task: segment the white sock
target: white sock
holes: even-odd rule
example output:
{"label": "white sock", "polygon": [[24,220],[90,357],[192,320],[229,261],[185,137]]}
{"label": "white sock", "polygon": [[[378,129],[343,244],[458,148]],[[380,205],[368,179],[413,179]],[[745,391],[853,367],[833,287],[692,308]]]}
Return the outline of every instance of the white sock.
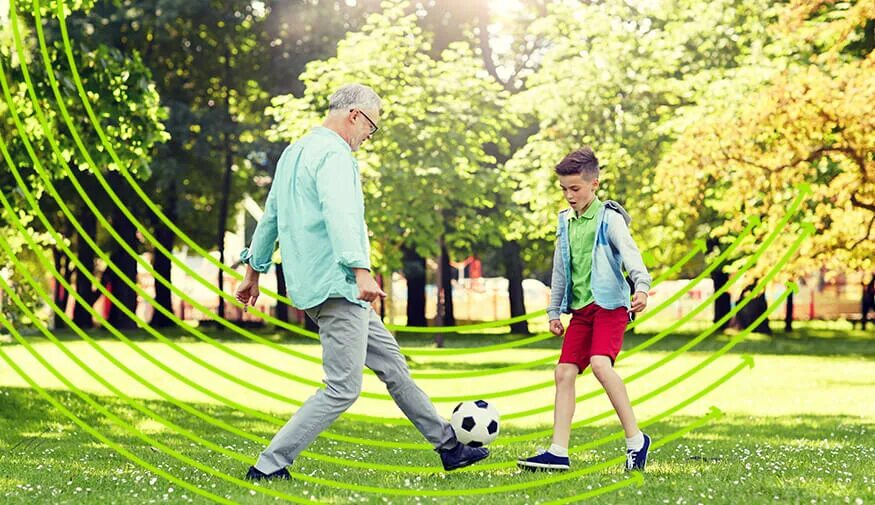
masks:
{"label": "white sock", "polygon": [[625,438],[626,442],[627,450],[632,450],[637,451],[643,448],[644,442],[644,434],[640,430],[637,434],[630,438]]}
{"label": "white sock", "polygon": [[568,450],[566,447],[562,447],[554,443],[549,449],[548,452],[556,456],[561,457],[568,457]]}

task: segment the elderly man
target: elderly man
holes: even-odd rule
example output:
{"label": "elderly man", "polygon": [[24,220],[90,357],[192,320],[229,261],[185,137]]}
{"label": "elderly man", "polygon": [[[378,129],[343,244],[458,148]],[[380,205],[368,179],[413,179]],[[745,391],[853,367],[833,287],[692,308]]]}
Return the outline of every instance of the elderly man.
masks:
{"label": "elderly man", "polygon": [[273,439],[246,476],[250,480],[290,478],[286,468],[316,437],[354,403],[361,391],[364,365],[372,369],[385,384],[396,404],[437,451],[446,470],[452,470],[472,464],[489,456],[486,449],[469,447],[458,442],[451,426],[439,416],[429,398],[413,381],[397,343],[369,304],[384,294],[370,272],[369,245],[364,218],[364,206],[358,164],[352,153],[378,130],[381,106],[380,97],[366,85],[351,84],[338,89],[329,99],[329,112],[323,124],[286,148],[279,160],[264,214],[255,231],[250,247],[242,252],[241,260],[248,265],[245,278],[236,292],[237,301],[253,305],[259,295],[258,279],[270,266],[275,242],[278,237],[289,295],[318,325],[323,354],[324,387],[308,399]]}

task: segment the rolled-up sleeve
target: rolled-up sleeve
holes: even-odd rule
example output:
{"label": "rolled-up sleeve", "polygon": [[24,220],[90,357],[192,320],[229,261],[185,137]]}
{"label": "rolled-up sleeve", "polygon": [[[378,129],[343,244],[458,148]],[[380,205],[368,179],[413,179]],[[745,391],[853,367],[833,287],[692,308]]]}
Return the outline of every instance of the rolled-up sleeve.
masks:
{"label": "rolled-up sleeve", "polygon": [[255,230],[249,248],[244,248],[240,255],[241,262],[248,264],[256,271],[262,273],[266,273],[273,263],[272,259],[278,234],[277,227],[277,190],[276,185],[272,185],[266,203],[264,213]]}
{"label": "rolled-up sleeve", "polygon": [[364,221],[364,206],[358,172],[352,158],[342,153],[332,152],[324,157],[316,170],[315,175],[318,196],[335,260],[344,267],[370,269],[370,265]]}

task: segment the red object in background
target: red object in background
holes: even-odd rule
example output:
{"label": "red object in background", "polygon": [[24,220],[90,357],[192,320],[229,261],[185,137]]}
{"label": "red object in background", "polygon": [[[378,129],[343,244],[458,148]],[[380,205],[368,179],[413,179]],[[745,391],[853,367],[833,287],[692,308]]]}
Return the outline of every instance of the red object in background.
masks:
{"label": "red object in background", "polygon": [[[106,296],[104,295],[103,313],[101,314],[105,321],[108,319],[112,304],[111,300]],[[108,283],[106,286],[107,293],[112,293],[112,283]]]}

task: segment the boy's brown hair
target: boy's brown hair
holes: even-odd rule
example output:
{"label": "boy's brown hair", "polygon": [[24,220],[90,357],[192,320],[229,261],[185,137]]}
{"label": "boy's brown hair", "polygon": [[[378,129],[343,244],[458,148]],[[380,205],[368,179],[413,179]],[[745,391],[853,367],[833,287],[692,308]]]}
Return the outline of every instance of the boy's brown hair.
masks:
{"label": "boy's brown hair", "polygon": [[557,175],[568,175],[579,174],[590,180],[599,179],[599,165],[598,160],[593,151],[588,145],[578,150],[570,153],[554,168]]}

